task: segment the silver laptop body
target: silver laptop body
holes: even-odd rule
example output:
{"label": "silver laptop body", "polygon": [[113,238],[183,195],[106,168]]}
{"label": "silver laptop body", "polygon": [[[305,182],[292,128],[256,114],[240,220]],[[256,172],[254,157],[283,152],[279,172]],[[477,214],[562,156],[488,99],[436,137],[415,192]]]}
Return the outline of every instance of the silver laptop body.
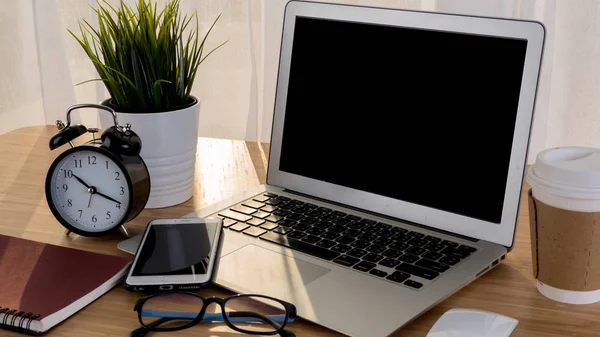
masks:
{"label": "silver laptop body", "polygon": [[[319,3],[292,1],[286,7],[282,40],[267,184],[215,204],[190,216],[221,216],[227,225],[216,284],[237,292],[266,294],[295,304],[301,317],[350,336],[383,337],[395,331],[497,265],[513,244],[544,38],[543,25],[533,22]],[[119,248],[135,253],[138,237],[120,243]]]}

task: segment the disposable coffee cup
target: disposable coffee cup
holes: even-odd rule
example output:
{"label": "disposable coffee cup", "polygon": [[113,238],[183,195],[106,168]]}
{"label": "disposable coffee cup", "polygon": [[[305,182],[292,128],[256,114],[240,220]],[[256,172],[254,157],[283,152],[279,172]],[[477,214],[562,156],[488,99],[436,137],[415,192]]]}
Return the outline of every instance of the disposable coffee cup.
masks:
{"label": "disposable coffee cup", "polygon": [[533,268],[533,273],[537,280],[537,288],[540,293],[549,298],[560,302],[574,304],[588,304],[600,301],[600,149],[583,147],[563,147],[547,149],[539,153],[534,164],[530,168],[526,178],[532,188],[529,192],[529,202]]}

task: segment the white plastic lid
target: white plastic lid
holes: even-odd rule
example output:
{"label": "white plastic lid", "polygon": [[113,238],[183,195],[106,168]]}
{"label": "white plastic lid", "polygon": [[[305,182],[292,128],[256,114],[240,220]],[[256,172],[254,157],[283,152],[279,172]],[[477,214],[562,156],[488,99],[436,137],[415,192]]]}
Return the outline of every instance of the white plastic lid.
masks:
{"label": "white plastic lid", "polygon": [[527,182],[531,185],[534,190],[539,189],[547,193],[570,198],[589,199],[600,199],[600,149],[587,147],[561,147],[555,148],[547,149],[539,153],[534,164],[529,170],[527,177]]}

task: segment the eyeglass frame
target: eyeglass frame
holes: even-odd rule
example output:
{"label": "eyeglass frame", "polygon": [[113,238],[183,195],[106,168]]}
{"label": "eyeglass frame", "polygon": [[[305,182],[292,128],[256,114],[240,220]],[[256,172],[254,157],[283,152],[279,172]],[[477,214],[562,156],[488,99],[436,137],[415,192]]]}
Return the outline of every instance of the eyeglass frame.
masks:
{"label": "eyeglass frame", "polygon": [[[265,295],[251,294],[239,294],[223,298],[214,296],[206,298],[195,293],[183,291],[169,291],[155,294],[138,299],[135,304],[133,310],[137,312],[139,321],[143,328],[149,332],[152,331],[160,332],[169,331],[177,331],[189,328],[196,325],[202,321],[206,312],[207,307],[211,304],[216,303],[221,307],[221,313],[223,317],[223,322],[230,328],[238,332],[251,335],[275,335],[279,334],[284,337],[291,337],[295,335],[289,331],[285,330],[285,326],[296,317],[296,307],[291,303]],[[258,297],[274,301],[282,304],[285,309],[285,317],[280,327],[274,331],[270,332],[249,331],[238,328],[229,320],[225,306],[228,301],[247,297]],[[171,294],[181,294],[193,296],[202,300],[203,305],[196,317],[188,323],[179,327],[173,327],[163,328],[146,325],[142,318],[143,305],[149,300],[153,298]]]}

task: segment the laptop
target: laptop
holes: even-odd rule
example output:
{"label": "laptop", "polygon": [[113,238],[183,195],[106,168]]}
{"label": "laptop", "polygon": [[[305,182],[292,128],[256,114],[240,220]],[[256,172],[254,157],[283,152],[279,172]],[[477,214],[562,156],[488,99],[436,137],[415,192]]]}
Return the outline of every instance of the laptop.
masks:
{"label": "laptop", "polygon": [[[291,1],[285,11],[267,180],[267,184],[233,197],[192,215],[222,217],[227,228],[216,283],[235,292],[266,294],[295,304],[301,317],[352,337],[386,337],[500,263],[513,246],[545,32],[542,24],[535,22],[334,4]],[[121,249],[134,253],[140,238],[133,238],[118,245]]]}

